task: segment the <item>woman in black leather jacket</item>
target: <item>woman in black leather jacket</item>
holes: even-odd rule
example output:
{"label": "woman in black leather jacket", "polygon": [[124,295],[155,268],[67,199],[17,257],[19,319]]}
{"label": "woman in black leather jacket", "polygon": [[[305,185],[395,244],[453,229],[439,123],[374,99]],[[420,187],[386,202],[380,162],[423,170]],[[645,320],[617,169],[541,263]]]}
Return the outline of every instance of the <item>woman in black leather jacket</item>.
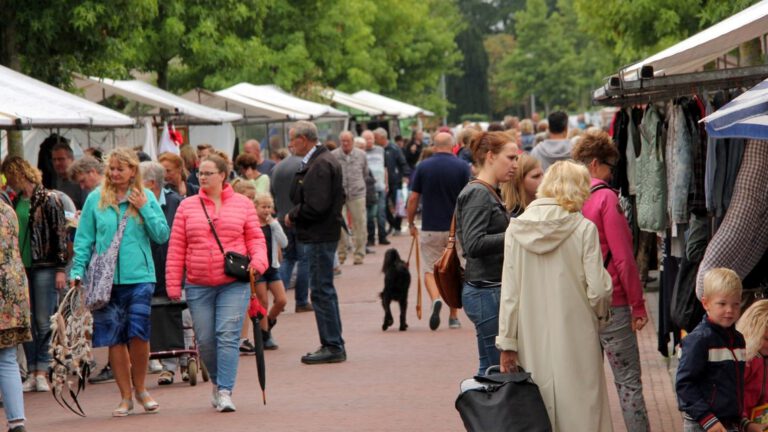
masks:
{"label": "woman in black leather jacket", "polygon": [[478,176],[463,189],[458,198],[456,210],[457,224],[457,237],[466,259],[464,284],[462,294],[462,301],[465,312],[475,326],[479,357],[478,374],[483,375],[488,367],[499,364],[499,352],[495,346],[495,338],[498,332],[498,318],[502,269],[504,253],[504,236],[509,220],[509,215],[499,193],[499,183],[511,181],[517,169],[518,148],[511,137],[503,132],[479,132],[471,139],[470,148]]}

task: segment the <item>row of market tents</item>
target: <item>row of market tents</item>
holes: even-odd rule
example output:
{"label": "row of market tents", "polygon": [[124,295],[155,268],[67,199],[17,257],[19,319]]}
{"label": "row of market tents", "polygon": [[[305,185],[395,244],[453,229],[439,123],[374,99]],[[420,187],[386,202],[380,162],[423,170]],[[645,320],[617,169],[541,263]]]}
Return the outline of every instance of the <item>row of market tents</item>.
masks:
{"label": "row of market tents", "polygon": [[[157,147],[157,128],[167,121],[187,127],[188,142],[192,144],[209,143],[231,155],[236,139],[235,127],[260,127],[267,139],[276,135],[283,141],[286,135],[286,123],[302,120],[311,120],[321,125],[321,133],[333,135],[350,128],[350,120],[375,119],[379,121],[419,120],[435,114],[422,108],[365,90],[350,94],[331,89],[323,89],[318,95],[328,104],[298,98],[274,85],[257,85],[242,83],[214,92],[198,88],[181,95],[174,94],[139,80],[114,80],[106,78],[75,76],[74,84],[82,93],[82,97],[54,87],[0,65],[0,130],[18,129],[24,131],[25,158],[32,161],[36,160],[37,146],[52,130],[74,141],[76,152],[82,147],[97,147],[105,149],[121,146]],[[99,104],[116,95],[128,100],[134,109],[130,116]],[[5,134],[0,133],[1,155],[7,154]]]}

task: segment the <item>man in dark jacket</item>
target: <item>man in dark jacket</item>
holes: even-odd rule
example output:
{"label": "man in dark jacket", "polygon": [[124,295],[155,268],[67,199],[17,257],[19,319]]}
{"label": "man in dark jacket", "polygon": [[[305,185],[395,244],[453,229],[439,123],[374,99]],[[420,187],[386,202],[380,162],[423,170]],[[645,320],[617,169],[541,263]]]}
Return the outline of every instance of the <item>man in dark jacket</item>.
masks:
{"label": "man in dark jacket", "polygon": [[290,129],[289,134],[295,154],[303,158],[300,170],[296,173],[291,186],[291,199],[294,205],[285,218],[285,225],[289,227],[295,226],[298,241],[304,244],[309,263],[311,297],[321,342],[321,347],[316,351],[303,356],[301,360],[304,364],[338,363],[346,360],[346,355],[337,295],[333,280],[334,256],[339,239],[342,222],[341,210],[345,200],[341,167],[338,161],[327,148],[319,144],[316,126],[311,122],[299,121]]}
{"label": "man in dark jacket", "polygon": [[377,128],[374,132],[374,136],[376,143],[384,148],[385,154],[385,164],[388,180],[386,205],[384,210],[387,221],[395,235],[399,235],[401,230],[402,218],[393,211],[396,205],[397,195],[402,187],[403,176],[407,177],[410,173],[410,169],[400,148],[394,144],[388,141],[388,132],[383,128]]}

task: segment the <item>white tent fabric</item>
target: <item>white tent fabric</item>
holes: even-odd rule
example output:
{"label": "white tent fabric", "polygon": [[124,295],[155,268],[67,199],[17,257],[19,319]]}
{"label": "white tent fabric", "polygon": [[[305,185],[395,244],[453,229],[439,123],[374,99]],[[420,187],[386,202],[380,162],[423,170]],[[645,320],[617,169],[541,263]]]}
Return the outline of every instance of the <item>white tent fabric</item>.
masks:
{"label": "white tent fabric", "polygon": [[185,93],[181,97],[206,106],[230,112],[235,112],[242,115],[244,121],[286,121],[307,120],[311,117],[306,114],[283,108],[245,97],[234,92],[228,92],[224,91],[216,92],[212,92],[198,88]]}
{"label": "white tent fabric", "polygon": [[702,120],[705,124],[709,136],[719,138],[735,138],[768,139],[768,79],[759,84],[736,98]]}
{"label": "white tent fabric", "polygon": [[750,40],[768,33],[768,0],[764,0],[708,28],[685,40],[654,55],[621,70],[620,74],[625,81],[637,80],[642,67],[646,65],[653,66],[655,76],[670,75],[697,71],[705,64],[727,53],[739,45]]}
{"label": "white tent fabric", "polygon": [[185,116],[184,123],[191,124],[200,123],[217,124],[241,120],[243,115],[210,108],[161,89],[143,81],[135,80],[114,80],[106,78],[75,76],[75,84],[85,91],[85,97],[89,100],[97,102],[105,98],[116,94],[135,101],[158,108],[166,109],[177,114]]}
{"label": "white tent fabric", "polygon": [[351,95],[335,89],[326,89],[321,92],[321,96],[337,104],[342,105],[355,110],[360,111],[370,116],[387,115],[394,115],[396,114],[386,112],[380,108],[376,108],[371,104],[363,100],[361,100]]}
{"label": "white tent fabric", "polygon": [[394,115],[403,118],[409,118],[416,117],[420,115],[430,116],[434,116],[434,113],[425,109],[365,90],[361,90],[351,95],[356,98],[391,115]]}
{"label": "white tent fabric", "polygon": [[247,100],[267,104],[280,109],[297,113],[307,116],[309,120],[329,119],[346,119],[349,115],[344,112],[327,105],[317,103],[296,97],[286,92],[274,85],[255,85],[248,83],[240,83],[215,93],[227,97],[231,97],[235,96]]}
{"label": "white tent fabric", "polygon": [[135,122],[132,118],[17,72],[5,67],[0,66],[0,128],[14,127],[18,121],[22,127],[96,127],[100,128],[127,127],[133,126]]}

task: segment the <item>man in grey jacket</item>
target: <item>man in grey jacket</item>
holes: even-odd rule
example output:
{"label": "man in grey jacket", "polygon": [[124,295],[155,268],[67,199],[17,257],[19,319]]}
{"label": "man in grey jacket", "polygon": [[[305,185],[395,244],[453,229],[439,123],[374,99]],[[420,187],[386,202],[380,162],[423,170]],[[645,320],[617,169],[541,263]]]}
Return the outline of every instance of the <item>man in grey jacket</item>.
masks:
{"label": "man in grey jacket", "polygon": [[540,161],[543,171],[546,171],[549,166],[557,161],[571,159],[571,142],[567,139],[568,129],[568,115],[564,112],[559,111],[551,113],[548,117],[549,133],[549,137],[534,147],[530,154]]}
{"label": "man in grey jacket", "polygon": [[[347,226],[353,238],[354,250],[354,265],[362,265],[366,252],[367,229],[366,216],[366,185],[365,180],[368,170],[366,152],[354,147],[354,139],[352,133],[344,130],[339,136],[341,146],[331,152],[338,160],[341,166],[343,175],[343,185],[347,198],[342,211],[342,216],[347,222]],[[347,231],[342,227],[338,250],[339,263],[344,264],[347,254],[347,246],[348,238]]]}

